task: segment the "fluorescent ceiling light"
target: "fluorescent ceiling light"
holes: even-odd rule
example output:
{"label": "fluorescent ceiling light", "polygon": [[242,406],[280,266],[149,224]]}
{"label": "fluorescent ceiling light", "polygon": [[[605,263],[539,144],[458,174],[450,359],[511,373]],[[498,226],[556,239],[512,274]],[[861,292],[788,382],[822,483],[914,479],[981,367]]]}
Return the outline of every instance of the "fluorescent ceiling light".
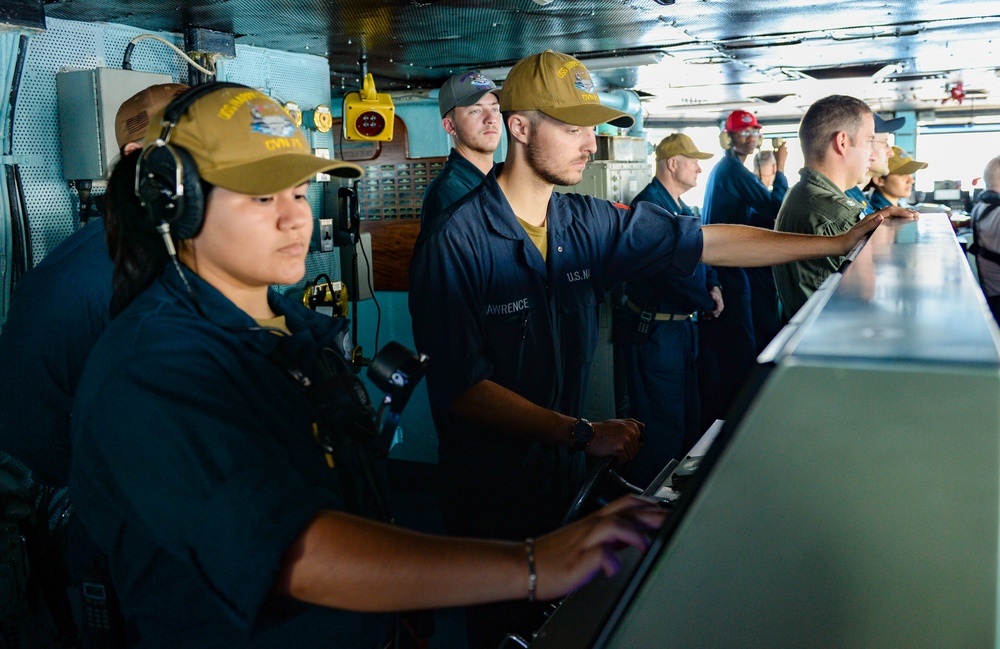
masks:
{"label": "fluorescent ceiling light", "polygon": [[[627,54],[620,56],[606,56],[578,59],[591,71],[599,71],[659,64],[666,56],[666,52],[654,51],[652,52]],[[500,81],[506,79],[512,66],[481,68],[480,72],[494,81]]]}

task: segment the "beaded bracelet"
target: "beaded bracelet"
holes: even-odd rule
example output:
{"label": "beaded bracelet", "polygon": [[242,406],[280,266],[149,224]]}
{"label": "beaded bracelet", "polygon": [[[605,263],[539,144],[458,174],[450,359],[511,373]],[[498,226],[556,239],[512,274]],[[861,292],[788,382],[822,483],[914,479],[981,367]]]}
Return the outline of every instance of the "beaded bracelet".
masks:
{"label": "beaded bracelet", "polygon": [[534,538],[526,538],[525,545],[529,573],[528,584],[528,596],[527,598],[529,602],[534,602],[536,598],[537,580],[537,575],[535,563],[534,542]]}

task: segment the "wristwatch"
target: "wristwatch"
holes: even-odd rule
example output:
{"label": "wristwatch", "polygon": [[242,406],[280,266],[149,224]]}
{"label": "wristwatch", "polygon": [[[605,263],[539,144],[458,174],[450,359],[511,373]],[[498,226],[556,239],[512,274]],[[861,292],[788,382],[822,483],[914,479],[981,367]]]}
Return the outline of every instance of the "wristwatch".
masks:
{"label": "wristwatch", "polygon": [[594,435],[593,425],[587,419],[579,418],[573,423],[571,431],[574,451],[581,451],[587,448],[593,439]]}

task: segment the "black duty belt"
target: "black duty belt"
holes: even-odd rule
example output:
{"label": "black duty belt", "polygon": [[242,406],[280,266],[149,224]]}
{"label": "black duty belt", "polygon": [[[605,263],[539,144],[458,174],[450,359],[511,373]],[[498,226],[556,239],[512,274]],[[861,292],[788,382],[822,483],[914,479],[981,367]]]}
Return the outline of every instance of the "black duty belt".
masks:
{"label": "black duty belt", "polygon": [[675,313],[652,313],[644,310],[629,299],[630,300],[626,300],[626,305],[629,309],[638,314],[645,320],[670,321],[681,321],[690,319],[696,314],[692,313],[685,313],[681,314]]}

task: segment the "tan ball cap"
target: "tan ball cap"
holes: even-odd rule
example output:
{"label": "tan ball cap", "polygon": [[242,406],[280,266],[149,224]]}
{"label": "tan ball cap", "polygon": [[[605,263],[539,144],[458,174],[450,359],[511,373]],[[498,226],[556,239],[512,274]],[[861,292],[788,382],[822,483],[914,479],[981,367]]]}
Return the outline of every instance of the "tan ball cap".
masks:
{"label": "tan ball cap", "polygon": [[[168,136],[169,144],[185,149],[197,163],[199,175],[211,184],[236,192],[252,195],[272,194],[301,184],[322,172],[345,178],[358,178],[364,173],[356,164],[321,158],[313,155],[308,140],[279,103],[256,90],[248,87],[223,87],[199,98],[186,110]],[[163,109],[151,119],[143,145],[152,147],[161,135]]]}
{"label": "tan ball cap", "polygon": [[929,163],[913,160],[908,153],[899,147],[893,146],[893,157],[889,158],[887,162],[888,169],[890,174],[909,175],[927,167]]}
{"label": "tan ball cap", "polygon": [[684,134],[676,133],[664,138],[656,147],[655,154],[657,160],[664,160],[677,155],[681,155],[692,158],[701,159],[708,159],[714,156],[713,154],[702,152],[697,149],[690,137]]}
{"label": "tan ball cap", "polygon": [[589,72],[581,62],[568,55],[548,50],[541,53],[524,58],[511,69],[500,92],[500,102],[501,112],[536,110],[553,118],[572,125],[590,127],[605,123],[618,127],[631,127],[634,122],[633,117],[621,111],[602,105]]}

